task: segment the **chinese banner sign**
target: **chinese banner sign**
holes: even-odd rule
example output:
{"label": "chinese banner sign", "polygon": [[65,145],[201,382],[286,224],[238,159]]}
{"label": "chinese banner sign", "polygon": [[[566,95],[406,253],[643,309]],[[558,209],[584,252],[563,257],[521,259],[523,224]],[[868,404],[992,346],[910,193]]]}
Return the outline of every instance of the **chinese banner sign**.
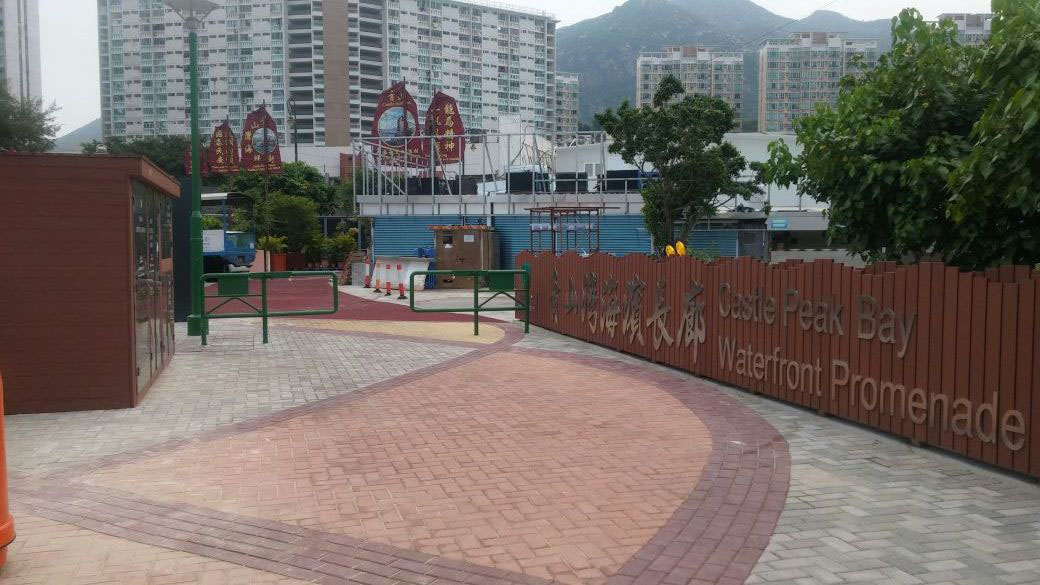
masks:
{"label": "chinese banner sign", "polygon": [[[201,176],[208,176],[210,171],[207,149],[205,145],[200,145],[200,159],[201,165],[200,172]],[[189,176],[192,174],[192,160],[191,145],[190,140],[185,150],[184,161],[185,174]]]}
{"label": "chinese banner sign", "polygon": [[384,157],[404,157],[404,148],[407,147],[407,156],[418,164],[430,155],[423,140],[407,138],[417,135],[419,130],[417,105],[402,81],[395,84],[383,92],[376,108],[371,133],[373,137],[379,138]]}
{"label": "chinese banner sign", "polygon": [[209,170],[214,173],[227,174],[239,172],[240,161],[236,138],[227,121],[215,129],[211,138],[208,153]]}
{"label": "chinese banner sign", "polygon": [[425,117],[425,135],[430,136],[437,136],[436,143],[437,157],[442,164],[458,163],[462,159],[465,147],[464,128],[461,116],[459,112],[456,100],[448,95],[438,91],[434,96]]}
{"label": "chinese banner sign", "polygon": [[278,135],[276,125],[274,120],[267,111],[265,107],[262,106],[247,116],[242,137],[242,147],[241,166],[243,170],[276,174],[281,172],[281,161]]}

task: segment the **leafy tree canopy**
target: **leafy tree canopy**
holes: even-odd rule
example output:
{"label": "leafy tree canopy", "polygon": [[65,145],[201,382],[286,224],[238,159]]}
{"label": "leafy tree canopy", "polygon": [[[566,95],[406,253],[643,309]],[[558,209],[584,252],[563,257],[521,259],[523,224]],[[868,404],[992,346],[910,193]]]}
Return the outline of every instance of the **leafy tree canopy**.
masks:
{"label": "leafy tree canopy", "polygon": [[40,99],[21,99],[8,91],[6,82],[0,79],[0,150],[8,150],[24,152],[46,152],[54,146],[54,138],[59,129],[58,125],[54,123],[54,116],[59,108],[54,104],[44,108]]}
{"label": "leafy tree canopy", "polygon": [[643,189],[644,219],[657,247],[662,248],[676,238],[686,240],[694,225],[703,218],[713,215],[720,206],[738,197],[747,197],[760,191],[754,181],[740,180],[740,174],[748,165],[737,149],[723,138],[734,126],[734,112],[723,100],[702,96],[684,96],[682,84],[672,75],[662,80],[651,105],[633,108],[626,101],[615,111],[609,109],[596,115],[596,120],[613,140],[609,151],[620,154],[627,163],[635,165],[644,173],[656,170],[657,176]]}
{"label": "leafy tree canopy", "polygon": [[105,147],[104,152],[115,155],[133,155],[146,157],[157,166],[174,177],[186,177],[184,165],[185,161],[185,153],[190,143],[190,138],[183,136],[163,135],[136,138],[132,140],[116,137],[111,137],[101,141],[95,140],[81,145],[82,152],[92,154],[99,152],[101,145]]}
{"label": "leafy tree canopy", "polygon": [[930,254],[964,267],[979,268],[1003,262],[1036,262],[1040,221],[1040,127],[1036,126],[1040,101],[1034,82],[1040,65],[1040,22],[1035,1],[997,0],[993,37],[982,49],[959,45],[953,22],[927,23],[915,9],[903,10],[893,21],[893,50],[880,58],[878,67],[859,79],[845,78],[835,109],[820,105],[814,114],[797,121],[795,137],[804,150],[794,157],[783,140],[770,144],[771,160],[759,168],[759,179],[784,186],[795,184],[802,193],[829,204],[829,235],[868,259],[917,259]]}
{"label": "leafy tree canopy", "polygon": [[[304,197],[314,202],[319,213],[326,215],[334,213],[344,205],[342,191],[337,191],[316,168],[303,162],[283,163],[282,173],[268,175],[268,192],[277,192]],[[225,190],[230,191],[237,191],[250,194],[257,201],[262,200],[264,191],[264,174],[243,171],[233,175],[228,176],[225,182]]]}
{"label": "leafy tree canopy", "polygon": [[994,0],[995,17],[990,41],[973,68],[974,78],[986,91],[989,100],[971,135],[973,145],[969,154],[960,161],[949,182],[953,195],[949,214],[958,226],[958,239],[946,250],[950,256],[968,265],[981,266],[1009,263],[1037,263],[1040,259],[1040,113],[1040,2],[1020,0]]}

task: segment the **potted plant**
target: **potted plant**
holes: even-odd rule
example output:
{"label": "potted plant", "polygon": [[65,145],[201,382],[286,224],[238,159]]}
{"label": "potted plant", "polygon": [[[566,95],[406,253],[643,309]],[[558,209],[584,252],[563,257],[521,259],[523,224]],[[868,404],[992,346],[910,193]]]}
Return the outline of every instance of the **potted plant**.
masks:
{"label": "potted plant", "polygon": [[287,238],[280,236],[262,236],[257,243],[257,248],[268,253],[270,257],[270,270],[278,272],[287,270]]}
{"label": "potted plant", "polygon": [[303,247],[302,251],[305,257],[307,269],[312,270],[318,269],[323,259],[326,237],[322,235],[318,234],[313,236]]}
{"label": "potted plant", "polygon": [[328,239],[329,245],[329,259],[334,269],[340,270],[343,263],[356,248],[356,242],[353,236],[348,233],[339,233],[341,234]]}

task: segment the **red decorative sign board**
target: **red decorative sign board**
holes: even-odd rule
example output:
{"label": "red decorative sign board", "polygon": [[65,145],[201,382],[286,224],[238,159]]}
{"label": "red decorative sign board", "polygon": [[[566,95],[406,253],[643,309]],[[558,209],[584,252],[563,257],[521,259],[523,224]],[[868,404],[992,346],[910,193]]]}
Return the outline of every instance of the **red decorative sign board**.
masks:
{"label": "red decorative sign board", "polygon": [[248,171],[277,174],[281,172],[281,161],[278,134],[275,122],[263,106],[247,115],[242,138],[242,145],[241,168]]}
{"label": "red decorative sign board", "polygon": [[1027,266],[1008,266],[972,273],[934,262],[906,266],[884,262],[862,269],[825,260],[771,264],[745,258],[705,263],[687,256],[659,260],[633,253],[620,258],[601,253],[582,258],[571,251],[560,256],[522,252],[515,263],[531,267],[532,324],[827,414],[1030,476],[1040,477],[1040,292],[1040,273]]}
{"label": "red decorative sign board", "polygon": [[437,91],[432,100],[425,117],[425,135],[430,136],[437,136],[436,143],[437,158],[441,164],[450,164],[457,163],[462,160],[465,147],[464,128],[456,100],[447,94]]}
{"label": "red decorative sign board", "polygon": [[215,129],[211,138],[208,153],[208,160],[211,173],[229,174],[239,172],[240,162],[237,140],[229,125],[226,121]]}
{"label": "red decorative sign board", "polygon": [[[207,149],[204,145],[200,145],[200,159],[201,165],[200,172],[201,176],[208,176],[210,171]],[[192,152],[191,143],[189,142],[185,149],[184,162],[185,174],[189,176],[192,174]]]}
{"label": "red decorative sign board", "polygon": [[[430,156],[424,140],[408,138],[418,135],[419,130],[417,105],[402,81],[395,84],[381,94],[374,116],[371,134],[374,138],[380,138],[380,148],[384,151],[377,154],[383,157],[405,158],[404,150],[407,146],[407,157],[419,165]],[[413,166],[410,160],[408,166]]]}

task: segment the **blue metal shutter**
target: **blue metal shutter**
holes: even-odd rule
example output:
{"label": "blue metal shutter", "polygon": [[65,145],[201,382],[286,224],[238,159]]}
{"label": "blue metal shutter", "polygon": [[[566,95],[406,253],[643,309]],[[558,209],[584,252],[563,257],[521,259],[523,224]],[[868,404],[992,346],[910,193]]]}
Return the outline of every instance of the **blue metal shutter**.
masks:
{"label": "blue metal shutter", "polygon": [[695,250],[715,254],[722,257],[733,257],[737,255],[738,245],[737,230],[701,230],[695,229],[691,234],[689,238],[688,246]]}
{"label": "blue metal shutter", "polygon": [[[461,225],[460,218],[456,216],[440,215],[425,215],[421,216],[381,216],[372,218],[372,239],[375,256],[413,256],[417,248],[435,245],[431,225]],[[466,216],[466,225],[484,224],[485,220],[483,216]]]}

